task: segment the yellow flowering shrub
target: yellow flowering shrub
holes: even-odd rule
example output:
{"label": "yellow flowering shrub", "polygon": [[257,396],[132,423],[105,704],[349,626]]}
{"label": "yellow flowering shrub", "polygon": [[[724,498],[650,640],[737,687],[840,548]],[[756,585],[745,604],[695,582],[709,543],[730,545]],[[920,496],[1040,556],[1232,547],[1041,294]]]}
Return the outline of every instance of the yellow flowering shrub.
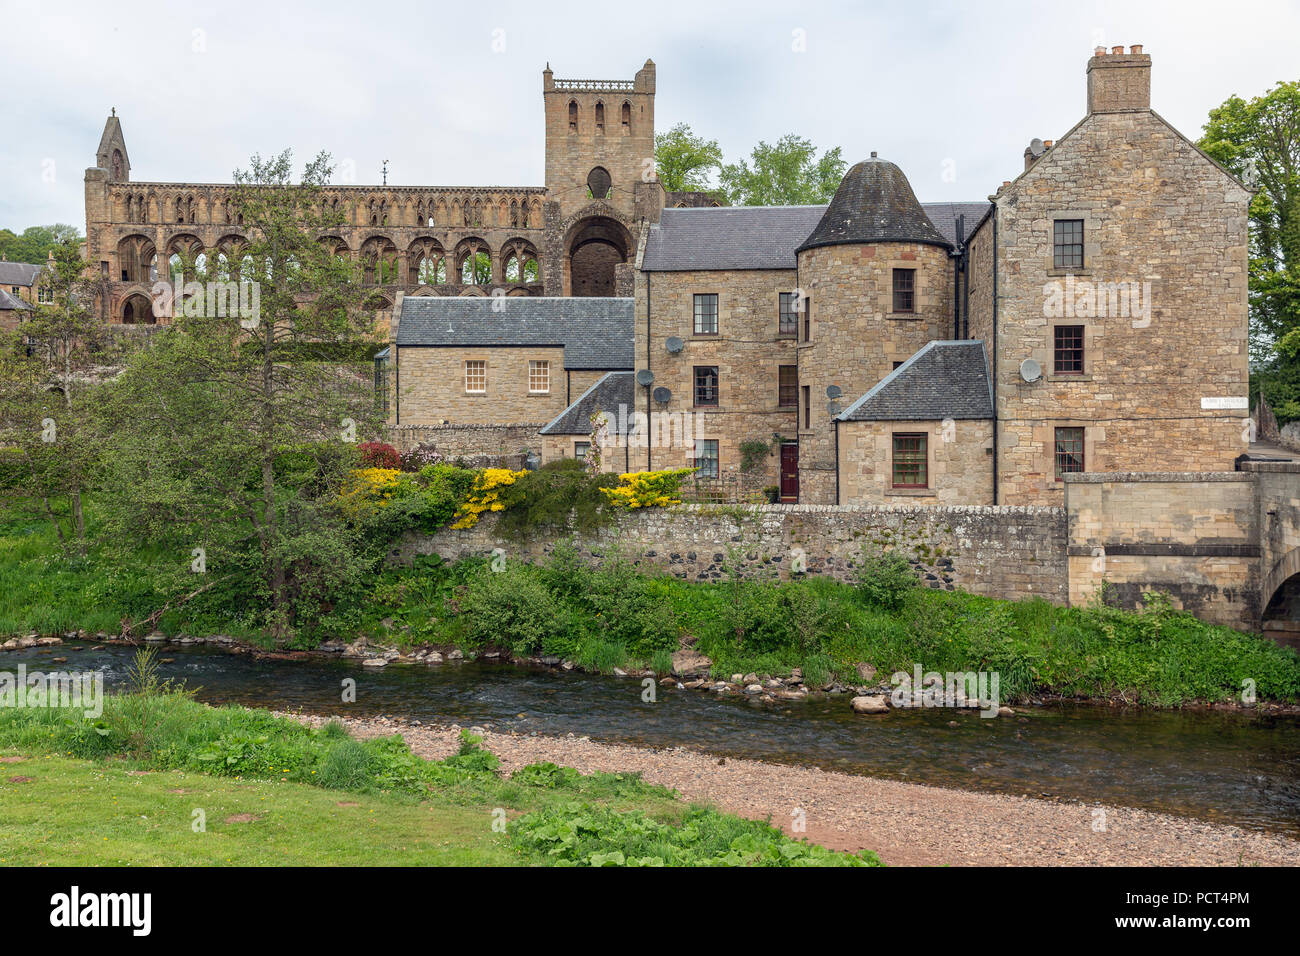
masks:
{"label": "yellow flowering shrub", "polygon": [[410,475],[405,474],[398,469],[370,467],[353,470],[343,483],[337,499],[337,504],[346,518],[353,521],[362,521],[388,505],[396,498],[414,491],[414,483]]}
{"label": "yellow flowering shrub", "polygon": [[620,474],[620,484],[613,488],[601,488],[612,507],[630,509],[667,506],[681,503],[679,496],[681,479],[694,472],[695,468],[683,468]]}
{"label": "yellow flowering shrub", "polygon": [[512,485],[527,472],[500,468],[488,468],[479,472],[469,495],[457,511],[456,520],[451,527],[457,529],[467,529],[475,526],[483,514],[490,512],[500,512],[506,507],[501,498],[503,490]]}

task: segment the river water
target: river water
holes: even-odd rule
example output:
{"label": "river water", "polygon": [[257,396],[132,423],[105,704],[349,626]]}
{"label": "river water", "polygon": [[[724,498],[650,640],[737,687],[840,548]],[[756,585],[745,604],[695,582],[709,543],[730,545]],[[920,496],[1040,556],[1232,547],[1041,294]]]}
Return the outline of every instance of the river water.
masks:
{"label": "river water", "polygon": [[[657,688],[657,703],[643,703],[640,680],[478,662],[363,668],[355,661],[325,659],[271,660],[204,647],[180,648],[173,645],[160,650],[162,676],[183,680],[204,701],[349,716],[381,715],[529,733],[590,735],[591,739],[650,747],[680,746],[702,751],[943,786],[1137,807],[1300,836],[1300,717],[1104,708],[1072,705],[1017,708],[1022,717],[983,719],[975,712],[936,709],[897,711],[871,718],[852,714],[846,696],[765,706],[746,699]],[[113,644],[97,650],[74,645],[4,654],[2,668],[103,670],[108,688],[121,684],[134,651]],[[341,704],[343,680],[356,679],[357,702]]]}

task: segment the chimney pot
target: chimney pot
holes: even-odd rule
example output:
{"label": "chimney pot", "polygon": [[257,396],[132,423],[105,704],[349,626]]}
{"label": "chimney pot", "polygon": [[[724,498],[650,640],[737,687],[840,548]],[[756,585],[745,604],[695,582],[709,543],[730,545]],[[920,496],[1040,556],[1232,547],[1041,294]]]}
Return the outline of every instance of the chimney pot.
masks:
{"label": "chimney pot", "polygon": [[1044,146],[1049,149],[1052,147],[1054,140],[1044,140]]}
{"label": "chimney pot", "polygon": [[1008,187],[1012,183],[1009,181],[1003,181],[1002,185],[1002,189]]}
{"label": "chimney pot", "polygon": [[1102,56],[1106,55],[1106,49],[1102,46],[1097,46],[1094,51],[1094,56]]}
{"label": "chimney pot", "polygon": [[1136,45],[1131,45],[1130,50],[1131,54],[1137,55],[1141,54],[1143,50],[1143,46],[1140,44]]}
{"label": "chimney pot", "polygon": [[1121,55],[1124,53],[1124,47],[1121,45],[1116,45],[1111,48],[1112,54]]}

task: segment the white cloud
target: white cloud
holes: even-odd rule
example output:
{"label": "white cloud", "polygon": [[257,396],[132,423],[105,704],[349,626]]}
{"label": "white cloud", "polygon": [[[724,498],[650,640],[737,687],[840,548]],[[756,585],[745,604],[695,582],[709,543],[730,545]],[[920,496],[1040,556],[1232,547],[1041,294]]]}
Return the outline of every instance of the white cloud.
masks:
{"label": "white cloud", "polygon": [[[1057,139],[1084,114],[1085,62],[1094,44],[1142,44],[1153,57],[1153,106],[1193,139],[1210,109],[1232,94],[1255,96],[1280,79],[1296,79],[1300,11],[1283,0],[1243,0],[1237,4],[1100,2],[1064,8],[1035,2],[922,2],[871,9],[855,3],[797,4],[758,1],[730,10],[697,3],[561,7],[519,3],[441,6],[405,0],[368,5],[332,0],[296,5],[237,1],[219,3],[65,3],[23,12],[21,36],[11,35],[0,70],[7,91],[7,144],[0,161],[0,225],[16,229],[60,220],[84,226],[82,183],[110,107],[120,115],[136,179],[222,183],[252,155],[292,147],[301,160],[322,149],[355,162],[360,182],[378,181],[383,160],[390,160],[390,183],[427,185],[543,183],[542,69],[548,61],[560,77],[630,78],[648,56],[658,63],[657,127],[685,120],[737,159],[760,140],[795,131],[822,146],[840,145],[851,163],[875,150],[904,167],[921,200],[980,199],[1017,173],[1029,138]],[[504,30],[504,52],[493,52],[494,30]],[[807,51],[792,50],[798,29]]]}

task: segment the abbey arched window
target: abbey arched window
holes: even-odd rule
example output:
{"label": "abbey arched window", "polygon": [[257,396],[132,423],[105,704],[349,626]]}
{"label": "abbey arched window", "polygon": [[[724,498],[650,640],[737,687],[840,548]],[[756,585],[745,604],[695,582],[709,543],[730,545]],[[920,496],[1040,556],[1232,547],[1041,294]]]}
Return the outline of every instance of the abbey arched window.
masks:
{"label": "abbey arched window", "polygon": [[571,100],[568,106],[568,111],[569,131],[576,132],[578,128],[578,105],[575,100]]}
{"label": "abbey arched window", "polygon": [[597,133],[603,133],[605,129],[605,108],[603,102],[598,102],[595,107],[595,125]]}
{"label": "abbey arched window", "polygon": [[625,101],[621,107],[621,127],[623,132],[630,133],[631,110],[629,102]]}

